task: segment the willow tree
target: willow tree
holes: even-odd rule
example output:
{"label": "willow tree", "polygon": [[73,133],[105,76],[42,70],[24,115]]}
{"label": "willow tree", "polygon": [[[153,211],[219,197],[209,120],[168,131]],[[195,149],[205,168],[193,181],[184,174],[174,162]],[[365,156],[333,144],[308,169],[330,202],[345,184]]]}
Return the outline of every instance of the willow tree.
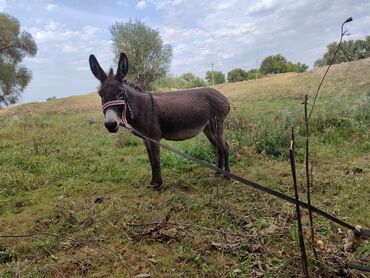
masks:
{"label": "willow tree", "polygon": [[32,73],[24,66],[21,63],[26,56],[35,56],[37,52],[37,46],[30,33],[21,30],[20,22],[15,18],[9,15],[0,12],[0,106],[12,104],[16,103],[18,101],[21,94],[32,78]]}
{"label": "willow tree", "polygon": [[153,29],[144,23],[138,20],[134,21],[130,20],[129,22],[123,23],[116,22],[110,29],[113,43],[113,48],[115,55],[116,63],[118,60],[121,52],[125,52],[128,57],[129,63],[129,71],[128,76],[129,78],[138,82],[146,89],[151,89],[153,82],[162,78],[168,73],[172,57],[172,49],[171,45],[165,44],[161,38],[158,30]]}

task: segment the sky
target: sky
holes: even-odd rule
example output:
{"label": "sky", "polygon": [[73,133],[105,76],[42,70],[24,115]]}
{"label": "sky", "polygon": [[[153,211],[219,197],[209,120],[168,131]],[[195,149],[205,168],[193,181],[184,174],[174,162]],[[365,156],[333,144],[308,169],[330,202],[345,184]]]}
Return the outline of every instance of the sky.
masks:
{"label": "sky", "polygon": [[109,28],[116,22],[126,22],[131,19],[138,19],[160,32],[163,42],[173,46],[173,58],[170,70],[172,75],[180,75],[185,72],[191,72],[203,78],[206,71],[211,69],[211,64],[214,63],[214,69],[225,73],[234,68],[242,68],[246,70],[257,67],[257,56],[259,62],[268,55],[281,54],[293,62],[303,62],[312,68],[314,61],[323,55],[328,43],[339,40],[341,23],[350,16],[355,20],[348,25],[350,36],[345,39],[361,39],[370,34],[370,0],[364,0],[235,0],[152,0],[104,1],[68,0],[64,1],[50,0],[0,0],[0,12],[5,12],[17,18],[20,22],[23,30],[31,33],[38,46],[38,54],[34,57],[24,59],[23,64],[33,72],[33,79],[24,92],[20,102],[44,101],[53,96],[58,98],[95,92],[98,82],[90,72],[88,58],[91,53],[95,54],[103,68],[116,67],[113,62],[113,52]]}

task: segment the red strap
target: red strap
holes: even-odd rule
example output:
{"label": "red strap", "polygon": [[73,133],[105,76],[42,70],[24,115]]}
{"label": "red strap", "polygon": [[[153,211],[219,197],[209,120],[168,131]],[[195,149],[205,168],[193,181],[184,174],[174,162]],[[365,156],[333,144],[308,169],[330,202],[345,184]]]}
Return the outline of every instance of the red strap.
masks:
{"label": "red strap", "polygon": [[102,106],[102,110],[103,112],[108,108],[112,106],[125,105],[126,105],[126,102],[123,100],[113,100],[115,101],[110,101],[103,104]]}
{"label": "red strap", "polygon": [[[115,101],[110,101],[105,103],[102,105],[102,109],[103,113],[108,108],[113,106],[126,105],[126,102],[123,100],[113,100]],[[128,124],[125,115],[125,110],[124,108],[121,117],[121,121],[120,125],[125,126],[123,127],[128,128]]]}

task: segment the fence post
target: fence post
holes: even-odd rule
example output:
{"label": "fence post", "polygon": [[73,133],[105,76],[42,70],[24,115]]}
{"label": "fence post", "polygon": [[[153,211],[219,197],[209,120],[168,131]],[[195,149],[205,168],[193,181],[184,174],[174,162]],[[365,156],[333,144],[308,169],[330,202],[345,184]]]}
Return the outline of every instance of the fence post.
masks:
{"label": "fence post", "polygon": [[318,258],[315,247],[315,240],[313,222],[312,210],[311,201],[311,191],[310,193],[311,188],[312,178],[310,181],[309,164],[309,127],[308,118],[307,105],[308,97],[309,96],[305,95],[304,102],[304,112],[305,134],[305,165],[306,185],[307,189],[306,193],[308,206],[308,210],[310,229],[311,246],[316,260],[318,259]]}
{"label": "fence post", "polygon": [[298,225],[298,235],[300,247],[302,263],[302,269],[304,273],[305,277],[309,278],[308,272],[307,259],[304,242],[302,227],[300,209],[298,192],[297,185],[296,171],[295,158],[295,146],[294,129],[292,126],[291,133],[290,155],[291,170],[292,172],[293,183],[295,194],[297,223]]}

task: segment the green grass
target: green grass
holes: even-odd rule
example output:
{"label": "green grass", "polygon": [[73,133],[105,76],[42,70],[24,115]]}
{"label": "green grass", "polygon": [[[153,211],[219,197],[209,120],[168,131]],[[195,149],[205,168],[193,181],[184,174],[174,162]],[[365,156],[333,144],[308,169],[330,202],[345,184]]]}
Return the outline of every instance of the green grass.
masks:
{"label": "green grass", "polygon": [[[211,172],[162,149],[163,193],[153,192],[149,186],[151,172],[145,149],[140,140],[127,133],[110,134],[105,130],[97,96],[91,95],[24,105],[0,111],[0,235],[11,234],[46,233],[59,235],[21,238],[0,238],[0,277],[57,277],[70,276],[109,277],[131,277],[141,273],[148,273],[155,277],[191,277],[196,276],[219,277],[253,277],[262,271],[266,277],[291,277],[300,274],[299,253],[293,207],[273,197],[248,188],[242,184],[217,177]],[[313,204],[351,223],[369,227],[370,212],[368,207],[370,191],[369,184],[369,107],[370,75],[369,59],[353,63],[333,66],[321,93],[311,120],[310,148],[313,165]],[[232,101],[233,107],[226,123],[226,136],[231,148],[231,162],[232,172],[293,196],[289,163],[287,159],[290,137],[290,127],[294,125],[297,137],[297,164],[301,198],[305,199],[303,156],[304,137],[302,100],[305,93],[312,94],[322,73],[320,70],[301,74],[284,74],[253,81],[221,85],[216,87]],[[320,260],[316,263],[308,247],[311,276],[335,275],[329,263],[336,258],[365,261],[369,254],[369,243],[364,243],[354,254],[342,255],[344,234],[337,232],[339,227],[315,215],[316,234],[325,244],[325,250],[319,250]],[[153,240],[135,241],[131,234],[140,232],[147,227],[133,227],[126,224],[160,221],[168,212],[171,216],[170,221],[194,225],[191,229],[167,227],[168,232],[179,236],[168,242]],[[216,163],[214,152],[204,135],[183,142],[164,142],[209,163]],[[246,246],[233,253],[212,248],[212,242],[225,243],[237,240],[231,233],[241,233],[247,236]],[[208,230],[195,228],[198,226],[229,231],[227,236]],[[97,197],[103,197],[103,203],[93,203]],[[304,223],[307,228],[307,217],[305,213]]]}

